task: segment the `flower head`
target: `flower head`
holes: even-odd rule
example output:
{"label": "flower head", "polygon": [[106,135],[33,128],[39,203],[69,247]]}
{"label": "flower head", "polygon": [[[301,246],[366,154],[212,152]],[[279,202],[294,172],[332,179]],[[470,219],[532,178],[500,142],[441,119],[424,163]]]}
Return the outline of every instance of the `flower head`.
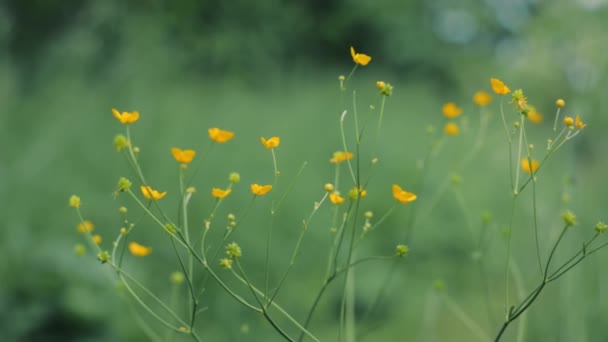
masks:
{"label": "flower head", "polygon": [[176,161],[180,163],[187,164],[191,163],[196,154],[197,153],[193,150],[189,150],[189,149],[185,150],[175,147],[174,146],[171,150],[173,156]]}
{"label": "flower head", "polygon": [[409,252],[409,248],[408,246],[403,244],[400,244],[396,246],[396,255],[400,257],[404,256],[405,255]]}
{"label": "flower head", "polygon": [[115,118],[122,124],[131,124],[136,122],[139,118],[139,113],[138,111],[128,112],[120,112],[116,109],[112,108],[112,112]]}
{"label": "flower head", "polygon": [[274,136],[268,139],[261,137],[260,140],[263,146],[267,149],[271,149],[276,148],[279,146],[280,142],[280,137],[276,136]]}
{"label": "flower head", "polygon": [[213,198],[222,199],[226,197],[231,193],[231,189],[225,189],[225,190],[217,188],[212,188],[211,194]]}
{"label": "flower head", "polygon": [[242,256],[242,251],[240,247],[236,242],[232,242],[226,246],[226,254],[232,259],[238,258]]}
{"label": "flower head", "polygon": [[100,245],[102,242],[102,237],[99,235],[97,234],[92,236],[92,240],[95,244]]}
{"label": "flower head", "polygon": [[528,120],[534,123],[538,124],[542,123],[544,118],[542,114],[537,111],[535,107],[530,105],[529,107],[528,105],[528,111],[529,109],[527,116]]}
{"label": "flower head", "polygon": [[232,267],[233,260],[231,259],[225,258],[221,258],[219,262],[220,267],[227,269],[233,268]]}
{"label": "flower head", "polygon": [[560,98],[561,99],[556,100],[556,105],[558,108],[562,108],[564,107],[566,103],[565,104],[565,100]]}
{"label": "flower head", "polygon": [[371,61],[372,57],[365,54],[360,53],[356,53],[353,47],[351,45],[350,50],[351,56],[354,62],[359,65],[364,66],[365,66]]}
{"label": "flower head", "polygon": [[392,85],[383,81],[377,81],[376,84],[377,88],[380,90],[380,94],[386,96],[390,96],[392,93],[393,88]]}
{"label": "flower head", "polygon": [[413,193],[404,190],[398,185],[393,183],[392,187],[393,197],[399,202],[403,204],[406,204],[414,201],[417,199],[417,195]]}
{"label": "flower head", "polygon": [[344,203],[344,198],[340,196],[339,192],[331,192],[333,193],[329,194],[329,198],[332,204],[337,205]]}
{"label": "flower head", "polygon": [[220,143],[224,143],[230,140],[234,137],[234,132],[224,130],[217,128],[211,128],[208,130],[209,136],[214,142]]}
{"label": "flower head", "polygon": [[80,197],[76,195],[72,195],[69,200],[69,206],[75,208],[80,208],[81,202]]}
{"label": "flower head", "polygon": [[512,99],[511,103],[514,103],[517,110],[523,113],[528,114],[529,110],[527,106],[527,98],[523,93],[522,89],[518,89],[514,91],[512,95]]}
{"label": "flower head", "polygon": [[463,110],[459,107],[453,102],[448,102],[443,105],[442,109],[444,116],[450,119],[455,118],[461,115]]}
{"label": "flower head", "polygon": [[489,93],[482,91],[477,91],[473,96],[473,102],[479,106],[485,106],[491,103],[492,99],[491,95]]}
{"label": "flower head", "polygon": [[565,116],[563,120],[564,124],[568,127],[572,127],[574,124],[574,119],[572,118],[573,117]]}
{"label": "flower head", "polygon": [[580,118],[581,117],[577,114],[575,118],[575,124],[578,129],[581,130],[587,125],[585,124],[584,124]]}
{"label": "flower head", "polygon": [[565,224],[570,227],[574,226],[577,224],[576,219],[576,215],[572,212],[569,209],[562,214],[562,218]]}
{"label": "flower head", "polygon": [[116,136],[115,137],[113,143],[115,148],[118,153],[129,146],[129,142],[127,138],[124,135],[120,134]]}
{"label": "flower head", "polygon": [[360,198],[365,198],[367,195],[367,190],[365,189],[360,190],[356,185],[355,187],[354,187],[350,190],[348,195],[351,200],[356,200]]}
{"label": "flower head", "polygon": [[338,152],[334,152],[332,158],[329,160],[331,164],[332,163],[338,164],[347,160],[353,159],[354,155],[352,152],[336,151]]}
{"label": "flower head", "polygon": [[240,182],[240,174],[237,172],[231,172],[229,175],[229,180],[232,184],[236,184]]}
{"label": "flower head", "polygon": [[143,195],[146,199],[150,199],[159,200],[163,198],[167,193],[166,191],[161,193],[149,186],[143,185],[140,188]]}
{"label": "flower head", "polygon": [[87,220],[84,221],[77,225],[77,230],[79,233],[92,232],[94,229],[94,225],[91,221]]}
{"label": "flower head", "polygon": [[250,188],[252,193],[257,196],[261,196],[265,195],[272,189],[272,185],[261,185],[254,183],[253,185],[252,183]]}
{"label": "flower head", "polygon": [[594,228],[596,232],[601,234],[607,231],[608,229],[608,225],[602,222],[598,222]]}
{"label": "flower head", "polygon": [[448,135],[453,136],[458,135],[460,130],[458,125],[456,123],[448,122],[444,127],[444,133]]}
{"label": "flower head", "polygon": [[143,257],[148,255],[152,252],[152,248],[150,247],[144,246],[136,242],[131,242],[128,246],[129,250],[134,256]]}
{"label": "flower head", "polygon": [[537,160],[533,159],[532,158],[531,162],[526,158],[522,158],[521,161],[521,167],[524,172],[529,174],[530,173],[536,173],[537,169],[539,168],[540,164]]}
{"label": "flower head", "polygon": [[505,95],[510,93],[511,91],[509,87],[505,85],[502,81],[496,78],[491,78],[490,80],[492,89],[496,94],[501,95]]}

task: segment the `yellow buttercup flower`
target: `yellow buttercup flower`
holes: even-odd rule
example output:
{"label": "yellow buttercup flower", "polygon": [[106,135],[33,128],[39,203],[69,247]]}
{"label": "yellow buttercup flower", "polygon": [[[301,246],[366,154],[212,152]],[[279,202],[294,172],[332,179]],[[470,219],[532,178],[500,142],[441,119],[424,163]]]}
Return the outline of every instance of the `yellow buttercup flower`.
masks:
{"label": "yellow buttercup flower", "polygon": [[458,107],[455,103],[451,102],[448,102],[444,104],[442,109],[444,116],[450,119],[455,118],[461,115],[462,113],[462,109]]}
{"label": "yellow buttercup flower", "polygon": [[482,91],[478,91],[474,94],[473,99],[474,103],[478,105],[479,106],[485,106],[491,103],[492,99],[491,95],[489,93]]}
{"label": "yellow buttercup flower", "polygon": [[226,197],[231,193],[231,189],[227,189],[225,190],[218,188],[212,188],[211,194],[213,198],[222,199]]}
{"label": "yellow buttercup flower", "polygon": [[329,195],[329,197],[330,201],[335,205],[339,205],[343,203],[345,199],[344,198],[340,196],[339,192],[334,192]]}
{"label": "yellow buttercup flower", "polygon": [[143,195],[146,199],[150,199],[159,200],[163,198],[167,193],[166,191],[161,193],[149,186],[142,185],[140,188]]}
{"label": "yellow buttercup flower", "polygon": [[87,220],[84,221],[77,225],[77,230],[79,233],[92,232],[94,229],[94,225],[91,221]]}
{"label": "yellow buttercup flower", "polygon": [[234,132],[224,130],[217,128],[211,128],[208,130],[209,136],[213,141],[214,141],[218,143],[224,143],[230,140],[234,137]]}
{"label": "yellow buttercup flower", "polygon": [[131,242],[128,246],[129,250],[134,256],[143,257],[148,255],[152,252],[152,248],[150,247],[144,246],[136,242]]}
{"label": "yellow buttercup flower", "polygon": [[575,118],[575,124],[578,129],[581,130],[587,125],[585,124],[584,124],[580,118],[581,117],[577,114]]}
{"label": "yellow buttercup flower", "polygon": [[355,155],[351,152],[350,152],[336,151],[338,152],[334,152],[332,158],[330,159],[330,163],[333,163],[338,164],[344,161],[352,159]]}
{"label": "yellow buttercup flower", "polygon": [[458,135],[460,130],[458,125],[456,123],[448,122],[444,127],[444,133],[451,136],[455,136]]}
{"label": "yellow buttercup flower", "polygon": [[116,109],[112,108],[112,112],[115,118],[122,124],[131,124],[136,122],[139,118],[139,113],[138,111],[128,112],[120,112]]}
{"label": "yellow buttercup flower", "polygon": [[544,118],[542,114],[538,113],[535,107],[530,105],[529,104],[528,109],[529,110],[527,116],[528,120],[534,123],[538,124],[542,123]]}
{"label": "yellow buttercup flower", "polygon": [[496,78],[491,78],[490,80],[492,89],[496,94],[501,95],[505,95],[510,93],[511,91],[509,87],[505,85],[502,81]]}
{"label": "yellow buttercup flower", "polygon": [[179,148],[175,147],[174,146],[171,150],[173,156],[176,161],[180,163],[187,164],[191,163],[196,154],[197,153],[193,150],[187,149],[188,150],[183,150]]}
{"label": "yellow buttercup flower", "polygon": [[276,148],[279,146],[280,142],[280,137],[276,136],[267,139],[263,137],[260,138],[261,142],[266,149],[271,149]]}
{"label": "yellow buttercup flower", "polygon": [[399,202],[403,204],[406,204],[414,201],[417,199],[417,195],[413,193],[404,190],[398,185],[393,183],[392,187],[393,197]]}
{"label": "yellow buttercup flower", "polygon": [[364,189],[360,191],[358,187],[356,186],[349,191],[349,197],[351,200],[355,200],[361,198],[361,199],[366,197],[367,195],[367,191],[368,190]]}
{"label": "yellow buttercup flower", "polygon": [[254,183],[255,184],[251,184],[251,191],[254,195],[258,196],[262,196],[266,194],[272,189],[272,185],[261,185]]}
{"label": "yellow buttercup flower", "polygon": [[533,159],[531,160],[531,164],[528,158],[522,158],[521,161],[521,167],[524,172],[529,174],[529,173],[533,172],[534,173],[536,172],[540,165],[540,164],[537,160]]}
{"label": "yellow buttercup flower", "polygon": [[564,124],[568,127],[572,127],[574,124],[574,119],[572,118],[573,117],[565,116],[563,120]]}
{"label": "yellow buttercup flower", "polygon": [[352,46],[350,47],[350,51],[353,61],[357,64],[363,66],[365,66],[371,61],[372,57],[368,55],[360,53],[356,53],[353,47]]}
{"label": "yellow buttercup flower", "polygon": [[76,195],[72,195],[69,200],[69,206],[75,208],[80,208],[81,202],[81,201],[80,197]]}
{"label": "yellow buttercup flower", "polygon": [[565,104],[565,100],[560,98],[561,99],[556,100],[556,105],[559,109],[560,108],[564,107],[566,103]]}
{"label": "yellow buttercup flower", "polygon": [[100,245],[102,242],[102,238],[101,236],[96,234],[92,236],[92,240],[95,244]]}

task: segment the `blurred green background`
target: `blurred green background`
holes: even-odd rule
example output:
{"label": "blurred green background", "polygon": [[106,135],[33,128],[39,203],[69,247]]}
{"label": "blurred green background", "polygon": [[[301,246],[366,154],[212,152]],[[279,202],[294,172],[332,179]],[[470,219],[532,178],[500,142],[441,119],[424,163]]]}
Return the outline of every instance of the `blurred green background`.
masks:
{"label": "blurred green background", "polygon": [[[361,246],[360,255],[388,255],[397,243],[407,243],[412,251],[395,270],[389,264],[373,263],[357,268],[357,314],[368,310],[389,271],[393,270],[378,309],[358,324],[359,341],[472,341],[476,338],[447,306],[432,286],[439,278],[446,284],[445,293],[477,322],[490,337],[497,333],[503,316],[505,240],[502,233],[508,224],[510,201],[505,137],[499,119],[497,98],[489,108],[491,124],[481,151],[464,170],[459,163],[473,145],[479,114],[470,97],[479,89],[489,90],[489,77],[499,77],[513,89],[522,88],[546,119],[541,125],[529,127],[529,138],[540,160],[551,130],[556,98],[566,98],[566,115],[581,114],[588,127],[551,159],[538,180],[538,217],[543,257],[547,255],[561,228],[560,213],[567,208],[578,214],[579,226],[568,234],[556,257],[563,261],[591,235],[594,223],[606,218],[607,84],[608,0],[338,1],[150,1],[6,0],[0,4],[0,187],[3,224],[0,236],[0,341],[147,341],[106,266],[100,266],[93,255],[75,256],[73,246],[84,241],[75,229],[78,219],[66,202],[73,192],[82,196],[84,216],[93,221],[106,249],[120,228],[119,205],[137,208],[123,196],[114,199],[113,192],[119,176],[135,178],[122,157],[113,150],[112,139],[123,130],[109,110],[141,110],[142,117],[132,130],[144,170],[157,188],[169,191],[165,208],[176,208],[177,168],[168,151],[174,146],[193,148],[202,153],[209,144],[207,128],[220,127],[236,131],[235,140],[211,150],[194,184],[199,189],[191,205],[192,229],[200,229],[213,203],[208,193],[211,187],[225,187],[229,172],[240,171],[242,179],[216,216],[221,223],[228,212],[239,212],[249,200],[248,183],[272,183],[272,157],[257,143],[260,136],[281,135],[282,142],[277,154],[281,177],[274,196],[282,194],[305,161],[307,165],[275,220],[271,281],[276,282],[287,265],[303,220],[323,194],[322,184],[333,180],[333,168],[328,162],[332,152],[340,149],[338,75],[349,73],[353,65],[348,50],[351,45],[374,58],[368,67],[359,68],[348,90],[356,89],[360,111],[378,103],[375,80],[384,79],[396,88],[388,100],[377,151],[368,146],[361,155],[363,161],[379,158],[363,209],[373,211],[378,219],[393,203],[389,184],[398,183],[420,195],[418,202],[395,211]],[[608,281],[603,250],[545,290],[523,319],[509,328],[504,341],[515,341],[522,323],[520,341],[602,341],[607,339]],[[313,220],[295,267],[276,300],[302,321],[320,286],[326,261],[331,212],[324,207]],[[261,317],[243,309],[216,286],[209,286],[200,301],[209,308],[200,316],[197,328],[205,341],[268,341],[281,340]],[[165,235],[149,221],[133,232],[133,238],[155,249],[147,259],[128,259],[125,267],[167,300],[170,292],[169,274],[179,268]],[[522,276],[519,282],[527,295],[538,283],[530,191],[518,200],[513,235],[513,257]],[[244,264],[257,284],[262,282],[270,198],[261,198],[234,238],[242,245]],[[440,134],[444,121],[440,106],[453,100],[464,109],[461,135],[445,141],[422,178],[420,166],[428,152],[430,124]],[[325,342],[335,340],[339,317],[340,281],[328,290],[310,329]],[[485,236],[481,267],[474,260],[479,234]],[[448,184],[455,171],[463,180],[456,188]],[[492,222],[482,228],[481,216],[491,212]],[[415,234],[405,229],[414,216]],[[183,284],[178,298],[188,298]],[[466,227],[472,221],[474,237]]]}

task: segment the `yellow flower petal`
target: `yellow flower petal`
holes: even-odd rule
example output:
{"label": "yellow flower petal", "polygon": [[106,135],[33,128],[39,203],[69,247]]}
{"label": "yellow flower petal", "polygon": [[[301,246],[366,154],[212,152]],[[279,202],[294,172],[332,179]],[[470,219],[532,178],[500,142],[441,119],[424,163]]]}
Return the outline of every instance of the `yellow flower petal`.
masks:
{"label": "yellow flower petal", "polygon": [[342,198],[338,192],[334,192],[329,195],[329,197],[330,201],[335,205],[339,205],[343,203],[345,199],[343,197]]}
{"label": "yellow flower petal", "polygon": [[459,127],[456,123],[448,122],[444,127],[444,133],[451,136],[455,136],[459,134]]}
{"label": "yellow flower petal", "polygon": [[350,50],[351,56],[354,62],[359,65],[364,66],[366,66],[372,59],[372,57],[368,55],[360,53],[356,53],[353,47],[351,45]]}
{"label": "yellow flower petal", "polygon": [[451,119],[460,116],[462,112],[462,109],[458,107],[455,103],[451,102],[448,102],[443,105],[442,109],[444,116]]}
{"label": "yellow flower petal", "polygon": [[171,150],[172,154],[174,158],[177,162],[187,164],[191,163],[196,154],[197,153],[193,150],[184,150],[174,147]]}
{"label": "yellow flower petal", "polygon": [[140,188],[143,196],[147,199],[151,199],[158,200],[162,199],[167,193],[166,191],[161,193],[160,193],[149,186],[142,185]]}
{"label": "yellow flower petal", "polygon": [[91,221],[87,220],[84,221],[77,225],[77,230],[79,233],[92,232],[94,229],[94,225]]}
{"label": "yellow flower petal", "polygon": [[261,185],[257,184],[253,183],[255,184],[251,184],[251,191],[254,195],[258,196],[262,196],[266,194],[272,189],[272,185]]}
{"label": "yellow flower petal", "polygon": [[149,255],[152,251],[151,247],[144,246],[136,242],[131,242],[128,247],[130,252],[135,256],[142,257]]}
{"label": "yellow flower petal", "polygon": [[474,103],[478,105],[479,106],[485,106],[491,103],[492,99],[491,95],[488,93],[483,91],[479,91],[474,94],[473,99]]}
{"label": "yellow flower petal", "polygon": [[102,242],[102,238],[101,236],[96,234],[92,236],[92,240],[95,244],[100,245]]}
{"label": "yellow flower petal", "polygon": [[529,109],[527,116],[528,120],[534,123],[538,124],[542,123],[544,118],[542,114],[538,113],[535,107],[530,105],[528,105],[528,111]]}
{"label": "yellow flower petal", "polygon": [[501,95],[505,95],[510,93],[511,91],[509,87],[505,85],[502,81],[496,78],[491,78],[491,81],[490,79],[492,89],[496,94]]}
{"label": "yellow flower petal", "polygon": [[214,141],[218,143],[224,143],[230,140],[234,137],[234,132],[224,130],[217,128],[211,128],[208,130],[209,136],[213,141]]}
{"label": "yellow flower petal", "polygon": [[579,115],[576,115],[575,120],[575,124],[578,129],[581,130],[587,125],[583,123]]}
{"label": "yellow flower petal", "polygon": [[122,124],[131,124],[136,122],[139,118],[139,113],[138,111],[128,112],[120,112],[116,109],[112,108],[112,112],[115,118]]}
{"label": "yellow flower petal", "polygon": [[332,163],[338,164],[344,161],[352,159],[355,155],[351,152],[348,152],[338,151],[334,153],[332,157],[329,161]]}
{"label": "yellow flower petal", "polygon": [[213,198],[222,199],[226,197],[231,193],[231,189],[227,189],[225,190],[218,188],[212,188],[211,194]]}
{"label": "yellow flower petal", "polygon": [[532,172],[536,172],[540,165],[540,164],[537,160],[533,159],[531,160],[531,164],[528,158],[522,158],[521,161],[521,167],[524,172],[529,174]]}
{"label": "yellow flower petal", "polygon": [[402,189],[399,185],[393,183],[392,187],[393,197],[399,202],[403,204],[406,204],[414,201],[418,198],[417,197],[414,193],[408,192]]}
{"label": "yellow flower petal", "polygon": [[270,149],[277,148],[280,144],[280,137],[276,136],[273,136],[267,140],[266,138],[262,137],[260,139],[261,142],[266,149]]}

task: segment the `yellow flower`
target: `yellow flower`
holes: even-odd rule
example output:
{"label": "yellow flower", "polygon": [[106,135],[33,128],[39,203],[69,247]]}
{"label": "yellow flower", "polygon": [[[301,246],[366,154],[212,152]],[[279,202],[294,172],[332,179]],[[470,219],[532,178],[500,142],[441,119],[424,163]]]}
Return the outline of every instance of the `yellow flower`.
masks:
{"label": "yellow flower", "polygon": [[534,173],[536,172],[540,165],[538,161],[534,159],[531,160],[531,164],[528,158],[522,158],[521,161],[521,167],[524,172],[529,174],[529,173],[533,172]]}
{"label": "yellow flower", "polygon": [[482,91],[478,91],[474,94],[473,99],[474,103],[478,105],[479,106],[485,106],[491,103],[492,99],[491,95],[489,93]]}
{"label": "yellow flower", "polygon": [[377,81],[376,84],[377,87],[380,91],[381,95],[388,96],[390,96],[392,93],[393,88],[392,85],[383,81]]}
{"label": "yellow flower", "polygon": [[344,198],[340,196],[339,192],[334,192],[329,195],[329,197],[330,201],[335,205],[339,205],[343,203],[345,199]]}
{"label": "yellow flower", "polygon": [[150,199],[159,200],[163,198],[167,193],[166,191],[161,193],[160,193],[149,186],[142,185],[140,188],[143,195],[146,199]]}
{"label": "yellow flower", "polygon": [[556,100],[556,105],[558,108],[562,108],[564,107],[566,103],[565,104],[565,100],[560,98],[561,99]]}
{"label": "yellow flower", "polygon": [[226,258],[221,258],[219,262],[220,267],[224,268],[229,269],[232,267],[233,260]]}
{"label": "yellow flower", "polygon": [[271,149],[276,148],[279,146],[280,142],[280,137],[276,136],[269,138],[268,140],[263,137],[260,138],[261,142],[266,149]]}
{"label": "yellow flower", "polygon": [[96,234],[92,236],[92,240],[95,244],[100,245],[102,242],[102,238],[101,236]]}
{"label": "yellow flower", "polygon": [[574,124],[574,119],[572,118],[573,117],[565,116],[563,120],[564,124],[568,127],[572,127]]}
{"label": "yellow flower", "polygon": [[214,141],[218,143],[224,143],[230,140],[234,137],[234,132],[218,129],[220,128],[211,128],[208,130],[209,136],[213,141]]}
{"label": "yellow flower", "polygon": [[402,189],[399,185],[393,183],[392,187],[393,197],[399,202],[403,204],[406,204],[414,201],[418,198],[417,197],[414,193],[408,192]]}
{"label": "yellow flower", "polygon": [[213,198],[222,199],[226,197],[231,193],[231,189],[221,190],[223,189],[216,188],[212,188],[211,194]]}
{"label": "yellow flower", "polygon": [[139,113],[138,111],[128,112],[120,112],[116,109],[112,108],[112,112],[115,118],[122,124],[131,124],[136,122],[139,118]]}
{"label": "yellow flower", "polygon": [[575,124],[578,129],[581,130],[587,125],[585,124],[584,124],[580,118],[581,117],[577,114],[575,118]]}
{"label": "yellow flower", "polygon": [[359,198],[365,198],[367,195],[367,190],[365,189],[359,191],[359,189],[356,185],[354,188],[349,191],[349,197],[351,200],[355,200]]}
{"label": "yellow flower", "polygon": [[258,196],[262,196],[266,194],[272,189],[272,185],[261,185],[257,184],[253,183],[255,184],[251,184],[251,191],[254,195]]}
{"label": "yellow flower", "polygon": [[462,109],[458,107],[455,103],[451,102],[448,102],[444,104],[442,109],[443,111],[444,116],[450,119],[455,118],[461,115],[462,111]]}
{"label": "yellow flower", "polygon": [[131,242],[128,247],[130,252],[135,256],[142,257],[149,255],[152,251],[151,247],[144,246],[136,242]]}
{"label": "yellow flower", "polygon": [[183,150],[179,148],[173,147],[171,150],[172,154],[174,158],[177,162],[187,164],[191,163],[196,154],[197,153],[193,150]]}
{"label": "yellow flower", "polygon": [[338,151],[334,152],[332,158],[329,160],[331,164],[332,163],[338,164],[344,161],[352,159],[354,156],[352,152],[348,152]]}
{"label": "yellow flower", "polygon": [[365,66],[371,61],[372,57],[365,54],[360,53],[356,53],[353,47],[351,45],[350,50],[350,51],[352,58],[355,63],[360,65]]}
{"label": "yellow flower", "polygon": [[76,195],[72,195],[69,200],[69,206],[75,208],[80,208],[81,202],[80,197]]}
{"label": "yellow flower", "polygon": [[500,80],[496,78],[490,78],[492,90],[497,94],[500,95],[505,95],[510,93],[511,91],[508,86],[507,86]]}
{"label": "yellow flower", "polygon": [[444,126],[444,133],[451,136],[455,136],[459,134],[459,127],[457,124],[450,122]]}
{"label": "yellow flower", "polygon": [[537,112],[535,107],[530,105],[531,106],[528,106],[529,111],[527,116],[528,120],[534,123],[538,124],[542,123],[544,118],[543,115]]}
{"label": "yellow flower", "polygon": [[94,225],[91,221],[87,220],[84,221],[77,225],[77,230],[79,233],[92,232],[94,229]]}
{"label": "yellow flower", "polygon": [[523,113],[527,113],[528,112],[527,103],[527,97],[525,97],[522,90],[518,89],[513,92],[512,97],[512,101],[509,103],[514,103],[516,108],[516,109]]}

